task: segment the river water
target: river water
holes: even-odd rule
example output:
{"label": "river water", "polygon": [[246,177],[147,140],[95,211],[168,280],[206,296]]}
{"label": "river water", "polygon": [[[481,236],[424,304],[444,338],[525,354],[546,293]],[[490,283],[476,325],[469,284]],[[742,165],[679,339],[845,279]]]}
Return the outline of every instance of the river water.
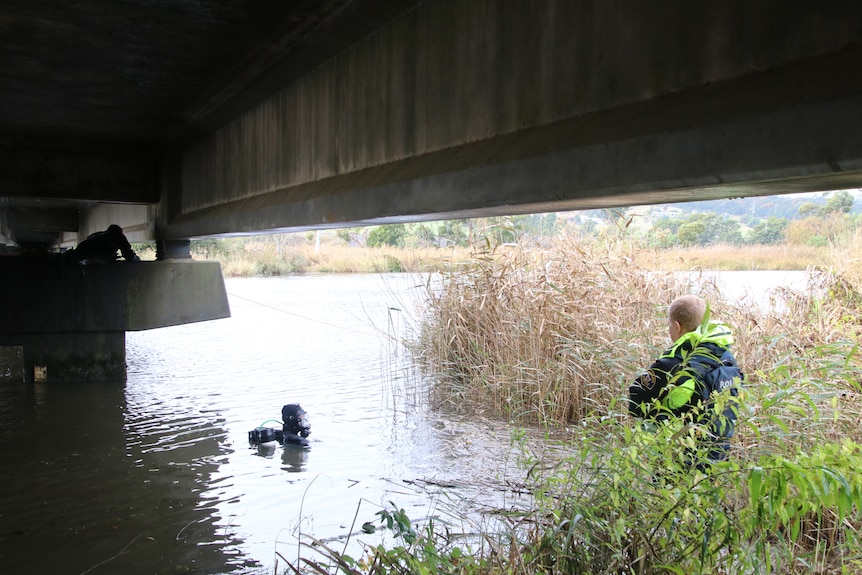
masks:
{"label": "river water", "polygon": [[[326,275],[279,278],[227,279],[232,318],[127,334],[127,383],[0,385],[0,566],[3,572],[75,574],[280,573],[300,555],[313,556],[315,552],[298,544],[316,538],[357,555],[360,543],[377,543],[384,535],[358,533],[361,523],[378,519],[374,514],[395,504],[416,521],[457,508],[506,509],[522,503],[515,487],[522,478],[507,423],[457,417],[431,410],[423,400],[422,381],[396,340],[412,337],[424,292],[422,277],[409,275]],[[310,448],[258,448],[248,444],[248,432],[261,424],[277,426],[283,404],[298,403],[308,412],[312,428]],[[802,274],[735,273],[722,274],[718,281],[732,297],[762,297],[772,285],[803,286]]]}
{"label": "river water", "polygon": [[[416,521],[482,495],[484,504],[507,505],[508,493],[495,487],[518,474],[505,423],[449,417],[430,410],[422,399],[421,381],[395,340],[411,335],[424,289],[419,275],[325,275],[266,279],[227,279],[232,318],[127,334],[127,383],[0,385],[0,570],[7,573],[280,573],[298,557],[298,543],[315,537],[354,554],[359,541],[377,543],[383,535],[356,535],[361,525],[392,502]],[[250,447],[247,432],[262,424],[277,426],[286,403],[299,403],[308,413],[312,428],[309,449]]]}

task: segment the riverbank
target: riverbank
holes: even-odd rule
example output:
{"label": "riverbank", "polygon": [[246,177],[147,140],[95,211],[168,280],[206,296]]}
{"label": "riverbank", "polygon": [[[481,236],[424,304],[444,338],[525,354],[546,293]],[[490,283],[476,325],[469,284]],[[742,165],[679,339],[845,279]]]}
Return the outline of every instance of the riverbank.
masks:
{"label": "riverbank", "polygon": [[760,271],[764,270],[787,271],[802,271],[816,266],[820,266],[832,259],[838,252],[829,248],[798,245],[780,244],[782,245],[716,246],[692,247],[667,250],[643,250],[637,253],[635,260],[640,265],[649,269],[675,271],[709,270],[714,271]]}
{"label": "riverbank", "polygon": [[[329,239],[319,245],[303,238],[279,242],[262,237],[255,241],[234,242],[222,240],[192,245],[193,259],[219,261],[225,277],[246,277],[317,273],[378,273],[401,272],[414,273],[441,272],[469,265],[477,258],[489,257],[512,248],[509,244],[492,249],[488,246],[436,248],[429,247],[401,248],[386,246],[372,248],[355,245],[351,246]],[[730,271],[779,270],[786,271],[805,270],[815,266],[828,265],[835,260],[847,261],[842,254],[853,253],[851,249],[841,252],[830,248],[793,245],[712,246],[659,250],[638,249],[636,245],[621,244],[615,248],[632,256],[633,262],[642,267],[655,270],[678,271],[707,270]],[[556,239],[532,244],[530,250],[543,251],[552,249]],[[155,259],[154,249],[139,249],[142,259]]]}
{"label": "riverbank", "polygon": [[[597,247],[570,238],[540,252],[520,245],[454,273],[429,298],[429,310],[415,352],[434,381],[433,399],[441,408],[491,413],[516,423],[545,426],[550,436],[560,436],[563,456],[550,460],[526,449],[523,463],[533,469],[535,508],[508,534],[507,556],[518,562],[501,562],[489,572],[700,573],[774,572],[783,573],[857,571],[862,553],[862,480],[856,470],[862,463],[862,432],[856,423],[862,415],[862,357],[857,346],[862,327],[862,291],[853,254],[831,254],[812,265],[807,291],[776,290],[767,305],[725,299],[713,281],[692,284],[686,274],[655,274],[664,265],[638,265],[651,254],[632,249]],[[732,458],[703,475],[690,469],[680,454],[695,448],[694,437],[666,427],[651,435],[634,431],[626,402],[628,384],[668,345],[666,307],[675,296],[693,291],[711,302],[711,315],[733,326],[736,342],[732,347],[746,376]],[[682,267],[683,271],[712,268],[703,257],[704,266]],[[501,544],[489,533],[488,547]],[[748,250],[733,250],[740,261]]]}
{"label": "riverbank", "polygon": [[[196,260],[219,261],[224,277],[263,277],[299,274],[326,273],[422,273],[446,270],[470,261],[472,251],[466,248],[411,248],[347,246],[328,243],[318,247],[314,245],[279,245],[273,242],[262,241],[234,244],[192,246],[191,257]],[[138,251],[143,259],[155,259],[155,251],[151,248]]]}
{"label": "riverbank", "polygon": [[[488,530],[457,515],[416,525],[402,508],[379,511],[380,528],[392,531],[391,547],[370,547],[359,561],[326,549],[313,569],[320,573],[454,572],[477,575],[599,573],[766,573],[855,572],[862,568],[862,429],[862,360],[857,344],[862,331],[862,291],[856,250],[780,246],[648,251],[630,243],[602,244],[569,237],[547,244],[502,245],[486,251],[431,250],[412,260],[403,251],[339,246],[251,246],[235,259],[211,252],[194,256],[222,261],[227,276],[253,269],[269,276],[292,260],[291,273],[330,272],[445,271],[442,285],[427,293],[428,310],[410,347],[432,383],[430,401],[441,412],[481,413],[511,423],[528,481],[516,488],[531,497],[531,510],[506,510],[508,530]],[[693,446],[691,436],[665,429],[652,436],[637,432],[623,402],[629,382],[667,345],[666,306],[674,296],[695,290],[711,302],[713,316],[729,323],[736,333],[735,351],[746,377],[731,458],[703,474],[691,471],[679,455]],[[808,291],[777,290],[767,307],[725,299],[711,281],[695,287],[680,275],[655,271],[724,270],[811,270]],[[526,444],[517,429],[528,426],[546,429],[547,439],[541,448]],[[252,257],[262,268],[237,264]]]}

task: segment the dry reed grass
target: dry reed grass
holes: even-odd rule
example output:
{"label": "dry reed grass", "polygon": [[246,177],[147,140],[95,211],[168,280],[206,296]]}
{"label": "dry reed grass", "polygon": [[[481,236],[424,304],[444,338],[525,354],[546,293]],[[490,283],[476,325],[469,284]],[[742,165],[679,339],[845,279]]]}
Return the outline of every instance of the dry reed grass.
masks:
{"label": "dry reed grass", "polygon": [[[756,302],[728,302],[710,281],[691,283],[685,274],[658,272],[638,265],[639,255],[621,244],[604,249],[566,237],[545,251],[516,245],[479,256],[471,267],[448,274],[441,288],[430,291],[428,315],[415,350],[434,377],[433,398],[442,407],[499,414],[519,422],[567,429],[568,444],[582,453],[573,457],[575,473],[563,476],[561,492],[588,491],[593,480],[613,491],[629,487],[628,497],[596,514],[596,525],[612,524],[619,511],[626,515],[627,532],[649,541],[638,518],[666,504],[675,509],[678,494],[665,498],[663,490],[637,476],[623,478],[613,488],[601,477],[583,478],[585,469],[602,470],[601,458],[626,452],[626,404],[622,401],[633,378],[667,346],[666,307],[678,294],[697,293],[710,301],[713,316],[732,325],[736,338],[734,351],[746,376],[732,468],[714,490],[722,512],[739,529],[750,503],[745,470],[786,455],[789,462],[849,440],[862,444],[862,365],[858,344],[862,329],[862,274],[853,258],[835,259],[835,269],[810,268],[807,290],[775,289],[766,308]],[[856,563],[860,525],[858,514],[839,514],[834,506],[813,504],[800,519],[796,536],[789,520],[759,524],[750,541],[769,542],[783,558],[779,573],[810,572],[812,565],[827,573]],[[549,539],[538,518],[533,542],[511,543],[509,560],[502,572],[533,572],[520,566],[520,556],[540,556]],[[757,550],[736,555],[741,564],[759,565]],[[636,565],[643,549],[632,544],[637,553],[623,564]],[[674,561],[654,549],[656,562]],[[550,517],[570,517],[566,510],[555,510]],[[593,493],[587,500],[602,503],[604,495]],[[787,487],[787,497],[800,496],[796,487]],[[627,468],[622,463],[613,469],[622,474]],[[554,547],[553,556],[562,557],[563,551]],[[816,476],[817,469],[799,472]],[[610,537],[606,548],[617,548]]]}
{"label": "dry reed grass", "polygon": [[469,252],[464,249],[450,249],[420,248],[406,249],[390,247],[368,248],[323,243],[318,250],[311,244],[280,246],[272,242],[247,243],[241,249],[222,252],[206,252],[192,253],[196,259],[218,260],[226,277],[241,277],[314,273],[379,273],[402,272],[428,272],[443,269],[456,263],[469,260]]}
{"label": "dry reed grass", "polygon": [[427,363],[444,376],[435,390],[435,398],[443,404],[479,406],[515,419],[545,423],[576,421],[592,412],[603,412],[620,397],[624,382],[667,340],[666,327],[658,322],[661,311],[684,287],[675,274],[653,274],[633,263],[633,254],[607,248],[602,251],[567,237],[548,250],[530,250],[523,246],[502,247],[477,259],[473,267],[448,275],[444,289],[430,293],[429,317],[420,345]]}
{"label": "dry reed grass", "polygon": [[821,264],[828,256],[830,249],[801,245],[779,244],[781,245],[758,245],[736,246],[721,245],[699,246],[669,250],[643,250],[636,255],[636,261],[645,268],[673,271],[709,270],[716,271],[793,270],[803,270]]}
{"label": "dry reed grass", "polygon": [[[725,302],[715,284],[665,272],[656,272],[638,265],[642,255],[622,245],[602,249],[567,236],[546,250],[532,250],[525,246],[503,247],[477,258],[471,267],[447,275],[442,289],[429,292],[429,313],[416,349],[424,364],[437,376],[433,399],[440,404],[469,407],[522,421],[562,427],[590,415],[626,411],[616,403],[625,396],[629,382],[669,344],[666,323],[666,306],[682,293],[697,293],[711,302],[713,316],[734,326],[736,338],[734,350],[747,377],[748,388],[775,387],[777,378],[793,384],[795,389],[839,385],[848,404],[854,383],[832,381],[856,370],[843,354],[851,352],[839,343],[858,336],[862,309],[858,282],[833,273],[811,271],[812,287],[806,294],[779,289],[767,309],[752,303]],[[836,361],[851,370],[838,377],[833,369]]]}

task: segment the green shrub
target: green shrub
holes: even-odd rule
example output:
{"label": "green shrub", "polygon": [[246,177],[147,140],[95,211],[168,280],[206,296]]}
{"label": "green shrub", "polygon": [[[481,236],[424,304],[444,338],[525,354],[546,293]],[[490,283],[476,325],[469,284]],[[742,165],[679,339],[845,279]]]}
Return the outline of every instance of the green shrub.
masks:
{"label": "green shrub", "polygon": [[819,235],[815,235],[810,238],[805,244],[814,247],[827,247],[829,242],[825,236]]}

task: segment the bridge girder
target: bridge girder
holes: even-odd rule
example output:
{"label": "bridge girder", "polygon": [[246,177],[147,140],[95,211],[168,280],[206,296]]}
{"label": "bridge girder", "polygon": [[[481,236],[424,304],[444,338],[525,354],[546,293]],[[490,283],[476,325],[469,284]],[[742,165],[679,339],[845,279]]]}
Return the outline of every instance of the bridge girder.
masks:
{"label": "bridge girder", "polygon": [[637,204],[862,187],[862,149],[855,135],[862,131],[862,5],[850,0],[827,3],[691,3],[680,0],[603,2],[503,0],[343,0],[287,2],[210,0],[157,6],[145,0],[124,2],[37,0],[11,0],[0,8],[0,235],[41,246],[93,232],[109,219],[123,225],[133,241],[190,237]]}

